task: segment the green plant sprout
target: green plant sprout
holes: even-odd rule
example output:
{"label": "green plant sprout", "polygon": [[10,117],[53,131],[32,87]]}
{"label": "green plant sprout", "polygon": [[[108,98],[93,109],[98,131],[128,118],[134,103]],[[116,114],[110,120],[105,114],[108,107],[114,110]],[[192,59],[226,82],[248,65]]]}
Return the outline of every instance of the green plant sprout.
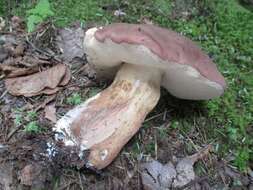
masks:
{"label": "green plant sprout", "polygon": [[30,122],[25,126],[24,131],[28,133],[33,133],[37,134],[37,133],[41,132],[41,128],[40,127],[37,123],[36,121],[31,121],[33,122]]}
{"label": "green plant sprout", "polygon": [[27,19],[27,28],[29,33],[34,31],[36,27],[36,26],[44,21],[49,17],[54,15],[54,13],[50,8],[50,4],[48,0],[40,0],[38,4],[32,9],[31,9],[26,12],[28,16]]}
{"label": "green plant sprout", "polygon": [[81,103],[82,101],[81,95],[78,93],[74,93],[69,97],[67,99],[67,103],[71,105],[77,105]]}

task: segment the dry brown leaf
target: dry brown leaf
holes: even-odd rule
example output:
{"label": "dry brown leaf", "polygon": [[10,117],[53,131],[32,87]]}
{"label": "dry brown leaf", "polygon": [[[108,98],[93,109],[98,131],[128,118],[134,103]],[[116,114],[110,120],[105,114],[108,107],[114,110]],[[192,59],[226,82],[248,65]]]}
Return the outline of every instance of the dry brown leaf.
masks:
{"label": "dry brown leaf", "polygon": [[199,159],[203,159],[212,149],[212,145],[209,145],[200,150],[196,153],[190,156],[188,156],[179,161],[176,167],[177,174],[178,174],[176,178],[173,183],[173,187],[177,188],[182,187],[195,179],[194,165]]}
{"label": "dry brown leaf", "polygon": [[29,189],[43,189],[45,188],[41,188],[41,184],[45,183],[46,179],[46,175],[45,170],[41,165],[37,164],[27,164],[20,172],[18,176],[18,180],[19,179],[21,184],[32,187]]}
{"label": "dry brown leaf", "polygon": [[36,96],[41,94],[52,95],[59,91],[61,88],[57,87],[53,89],[47,88],[46,88],[38,92],[34,93],[30,93],[30,96],[25,96],[27,97]]}
{"label": "dry brown leaf", "polygon": [[68,67],[62,64],[59,64],[47,70],[38,73],[23,77],[20,77],[8,79],[5,80],[5,85],[9,93],[13,95],[18,96],[22,95],[28,97],[34,96],[40,94],[52,94],[60,90],[56,88],[63,79],[65,75],[67,68]]}
{"label": "dry brown leaf", "polygon": [[39,71],[39,67],[24,68],[20,68],[4,64],[1,64],[0,67],[0,75],[5,75],[5,77],[11,78],[16,77],[32,74]]}
{"label": "dry brown leaf", "polygon": [[71,71],[67,66],[66,71],[64,77],[60,83],[59,86],[63,86],[67,85],[71,78]]}
{"label": "dry brown leaf", "polygon": [[83,49],[82,45],[83,46],[82,42],[84,37],[84,32],[82,28],[78,27],[72,27],[74,28],[61,29],[58,31],[58,35],[56,41],[56,43],[58,47],[61,51],[62,53],[62,57],[64,61],[69,62],[74,58],[77,57],[83,57],[84,53]]}
{"label": "dry brown leaf", "polygon": [[46,106],[44,111],[45,113],[45,118],[53,122],[54,123],[56,123],[57,120],[56,115],[56,111],[55,104],[51,104]]}
{"label": "dry brown leaf", "polygon": [[21,182],[21,184],[28,185],[26,186],[30,186],[32,185],[34,170],[34,168],[32,164],[28,164],[30,165],[26,165],[21,171],[19,178]]}
{"label": "dry brown leaf", "polygon": [[0,189],[9,190],[13,189],[11,188],[13,184],[14,179],[13,176],[14,167],[13,166],[10,162],[2,162],[0,165]]}
{"label": "dry brown leaf", "polygon": [[195,174],[193,166],[196,161],[203,158],[204,157],[211,151],[212,147],[213,146],[209,145],[208,146],[204,148],[195,154],[190,156],[188,156],[179,161],[175,166],[171,163],[169,162],[168,164],[164,165],[159,162],[154,160],[151,162],[145,163],[141,165],[141,172],[142,182],[145,190],[166,190],[171,188],[172,187],[176,189],[179,188],[183,187],[195,179]]}
{"label": "dry brown leaf", "polygon": [[155,160],[150,161],[152,162],[148,162],[141,165],[141,171],[142,183],[144,187],[145,190],[165,190],[172,186],[171,185],[173,181],[176,177],[177,173],[173,164],[171,163],[169,163],[164,165],[159,162]]}

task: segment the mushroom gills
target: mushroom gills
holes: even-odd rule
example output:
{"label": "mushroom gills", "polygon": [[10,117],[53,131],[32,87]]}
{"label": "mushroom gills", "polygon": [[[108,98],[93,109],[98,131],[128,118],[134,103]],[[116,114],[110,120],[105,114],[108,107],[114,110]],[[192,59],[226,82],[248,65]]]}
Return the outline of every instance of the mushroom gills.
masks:
{"label": "mushroom gills", "polygon": [[64,138],[63,141],[66,145],[77,146],[90,151],[87,165],[92,166],[96,169],[101,169],[110,164],[124,146],[140,128],[142,123],[147,115],[156,105],[160,97],[161,70],[157,69],[124,63],[117,73],[117,74],[113,82],[109,87],[67,113],[64,117],[59,120],[56,125],[56,131],[64,134]]}

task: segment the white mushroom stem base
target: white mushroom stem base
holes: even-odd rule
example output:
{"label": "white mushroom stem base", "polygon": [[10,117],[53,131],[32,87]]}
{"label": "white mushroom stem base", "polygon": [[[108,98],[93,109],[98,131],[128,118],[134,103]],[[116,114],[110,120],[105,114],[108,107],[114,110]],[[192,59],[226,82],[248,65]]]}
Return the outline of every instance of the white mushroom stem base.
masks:
{"label": "white mushroom stem base", "polygon": [[161,72],[153,68],[146,68],[134,65],[124,64],[118,72],[114,81],[108,88],[88,100],[84,103],[70,111],[56,123],[56,131],[65,133],[64,145],[75,145],[80,146],[81,150],[89,150],[88,165],[98,169],[102,169],[112,162],[122,148],[139,129],[147,114],[154,108],[158,101],[160,96],[160,90]]}

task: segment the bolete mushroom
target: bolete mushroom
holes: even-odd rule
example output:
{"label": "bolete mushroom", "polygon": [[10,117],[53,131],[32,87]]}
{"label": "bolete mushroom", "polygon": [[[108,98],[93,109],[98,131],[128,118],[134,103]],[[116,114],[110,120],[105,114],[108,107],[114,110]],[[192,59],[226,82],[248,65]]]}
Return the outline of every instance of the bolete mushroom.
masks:
{"label": "bolete mushroom", "polygon": [[94,66],[97,71],[99,76],[112,75],[117,71],[116,77],[110,86],[95,96],[70,111],[56,123],[56,131],[64,133],[64,141],[65,145],[74,146],[79,146],[81,150],[89,150],[88,162],[87,166],[92,166],[97,169],[101,169],[110,164],[124,146],[139,129],[147,114],[154,108],[158,101],[160,96],[160,86],[164,87],[174,96],[185,99],[200,100],[205,100],[217,97],[223,94],[226,84],[224,78],[219,72],[216,66],[208,56],[190,40],[172,31],[151,25],[118,23],[99,28],[91,28],[86,33],[84,41],[85,52],[87,56],[89,63]]}

